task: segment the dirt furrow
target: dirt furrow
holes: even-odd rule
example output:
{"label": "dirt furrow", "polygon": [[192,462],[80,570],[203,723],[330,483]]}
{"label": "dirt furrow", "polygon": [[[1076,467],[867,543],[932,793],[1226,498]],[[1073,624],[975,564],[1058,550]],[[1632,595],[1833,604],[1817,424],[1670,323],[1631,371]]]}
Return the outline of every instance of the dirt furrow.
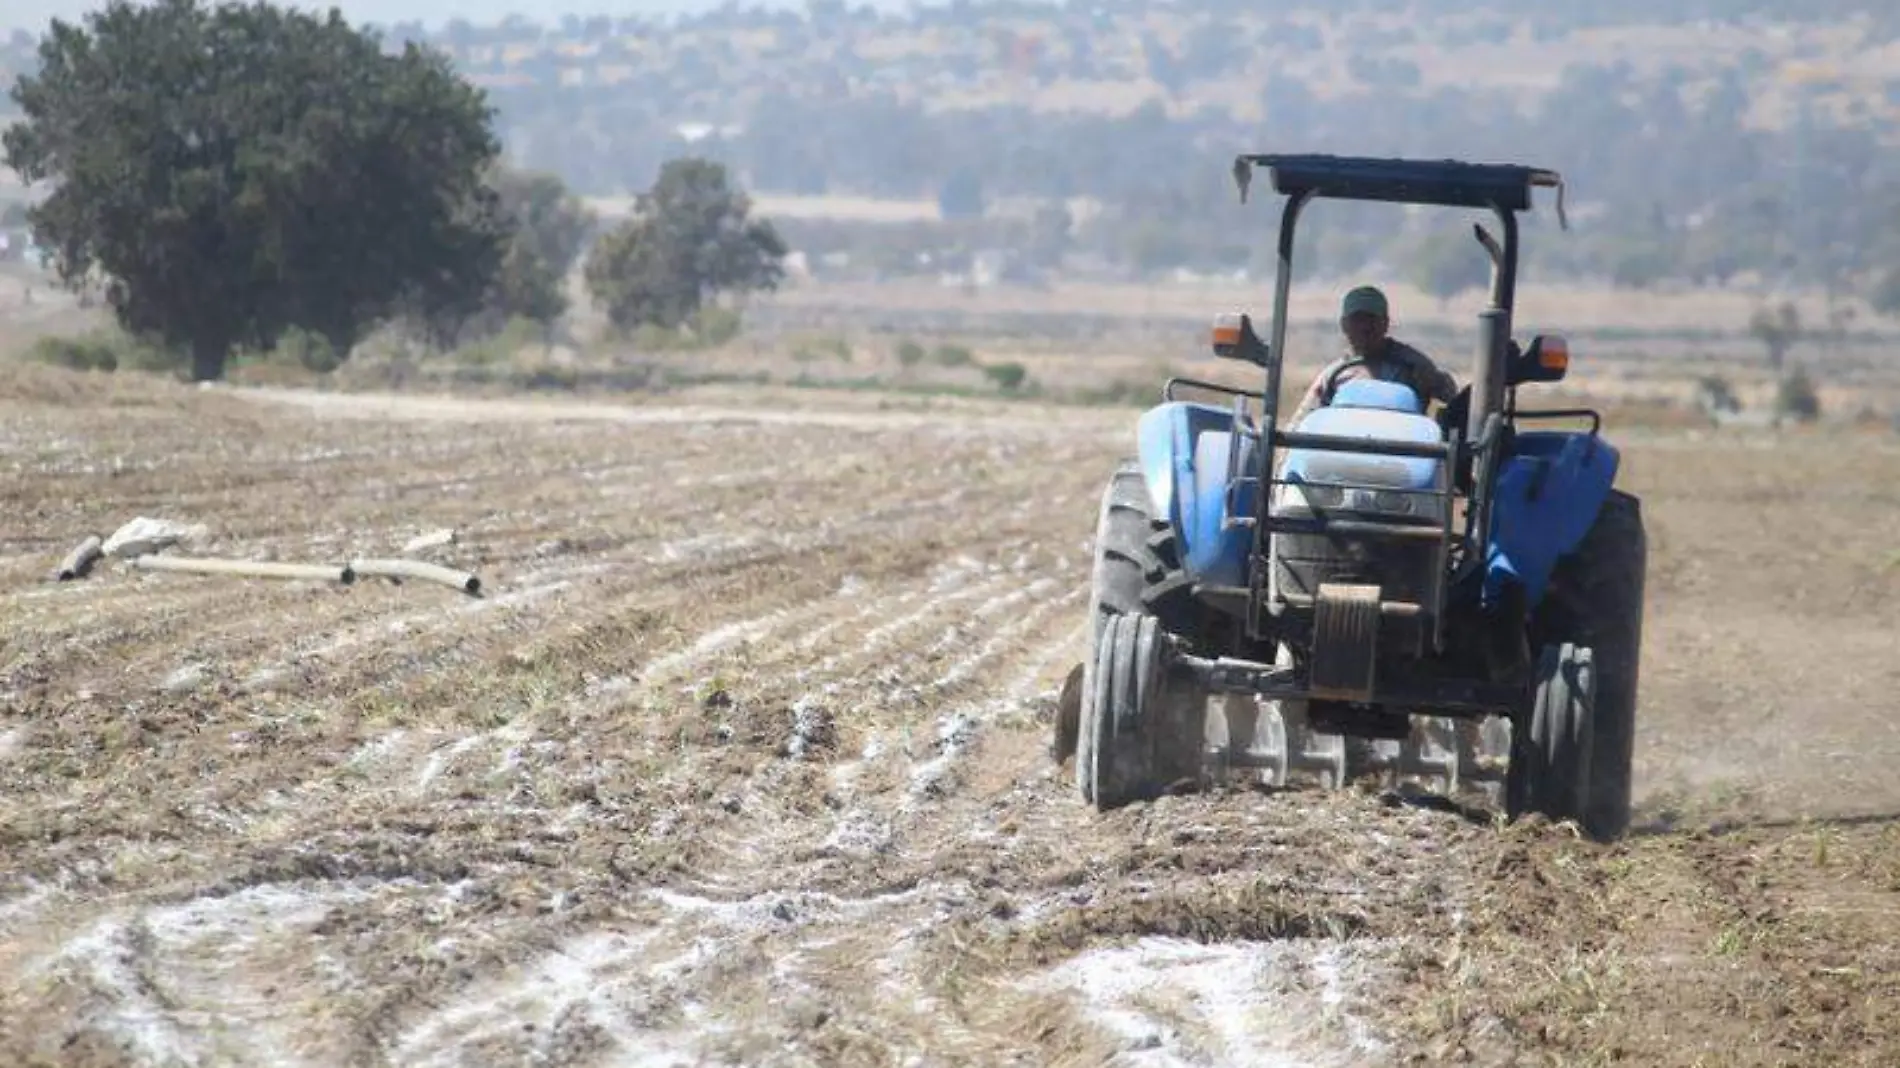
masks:
{"label": "dirt furrow", "polygon": [[[1639,755],[1639,835],[1608,850],[1537,822],[1498,828],[1486,812],[1364,790],[1220,788],[1095,815],[1045,753],[1053,697],[1082,644],[1090,533],[1102,478],[1129,440],[1128,413],[989,406],[974,414],[813,407],[802,394],[776,410],[190,392],[116,408],[102,400],[0,409],[23,459],[5,500],[23,529],[0,546],[0,610],[16,621],[0,663],[0,1059],[84,1064],[309,1063],[1344,1064],[1633,1060],[1642,1063],[1888,1063],[1894,1048],[1880,1024],[1900,955],[1895,795],[1882,775],[1900,744],[1881,712],[1898,584],[1876,514],[1896,459],[1874,450],[1844,472],[1825,443],[1784,442],[1774,473],[1683,438],[1631,439],[1628,477],[1649,503],[1655,564]],[[74,530],[168,510],[212,526],[212,548],[302,558],[388,550],[422,528],[455,526],[463,535],[442,559],[481,571],[488,596],[366,583],[348,591],[105,572],[58,588],[38,581]],[[1828,509],[1804,520],[1795,487],[1826,473]]]}

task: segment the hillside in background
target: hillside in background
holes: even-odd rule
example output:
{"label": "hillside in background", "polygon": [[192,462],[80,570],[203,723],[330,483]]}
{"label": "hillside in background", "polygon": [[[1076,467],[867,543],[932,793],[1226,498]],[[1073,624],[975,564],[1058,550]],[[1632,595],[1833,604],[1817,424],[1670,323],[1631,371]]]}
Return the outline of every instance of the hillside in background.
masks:
{"label": "hillside in background", "polygon": [[[1527,270],[1641,286],[1665,280],[1881,294],[1900,190],[1900,7],[1866,11],[1844,3],[1670,1],[1541,4],[1533,18],[1515,6],[1428,0],[1258,6],[1226,1],[1173,6],[1114,0],[1084,7],[962,2],[900,15],[818,1],[801,12],[736,9],[674,20],[587,18],[386,28],[391,40],[424,39],[490,91],[510,155],[610,204],[649,183],[663,159],[692,152],[727,162],[766,203],[804,197],[785,227],[816,269],[857,276],[932,272],[1007,248],[1003,271],[1224,272],[1263,267],[1274,223],[1270,211],[1236,208],[1227,165],[1237,151],[1312,151],[1520,161],[1561,170],[1569,180],[1570,236],[1535,244]],[[1409,217],[1376,208],[1325,204],[1301,232],[1321,271],[1343,271],[1374,263],[1409,271],[1432,289],[1459,285],[1469,264],[1443,251],[1461,228],[1445,212]],[[16,32],[0,57],[6,82],[32,64],[32,37]],[[1555,228],[1547,199],[1532,226]]]}

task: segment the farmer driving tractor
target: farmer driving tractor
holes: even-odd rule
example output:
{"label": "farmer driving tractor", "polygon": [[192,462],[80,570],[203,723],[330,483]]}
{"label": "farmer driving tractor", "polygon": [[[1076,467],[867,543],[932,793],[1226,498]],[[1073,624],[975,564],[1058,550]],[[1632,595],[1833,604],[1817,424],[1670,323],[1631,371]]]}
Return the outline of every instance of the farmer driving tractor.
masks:
{"label": "farmer driving tractor", "polygon": [[1360,286],[1347,293],[1342,302],[1340,325],[1350,352],[1320,370],[1288,424],[1296,427],[1309,412],[1329,404],[1339,384],[1355,378],[1371,377],[1408,386],[1417,393],[1423,405],[1435,400],[1450,405],[1459,389],[1451,375],[1438,368],[1424,353],[1388,335],[1390,323],[1386,294],[1374,286]]}

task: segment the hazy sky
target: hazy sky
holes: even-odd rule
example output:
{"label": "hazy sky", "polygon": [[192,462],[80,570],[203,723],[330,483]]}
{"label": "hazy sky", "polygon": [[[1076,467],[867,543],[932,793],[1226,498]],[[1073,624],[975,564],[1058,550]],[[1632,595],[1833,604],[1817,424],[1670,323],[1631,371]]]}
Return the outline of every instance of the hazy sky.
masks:
{"label": "hazy sky", "polygon": [[[334,0],[333,4],[313,0],[279,0],[287,6],[316,11],[337,7],[353,22],[373,21],[384,24],[415,19],[433,27],[458,16],[476,23],[498,22],[512,12],[543,23],[555,23],[566,13],[584,16],[603,14],[612,16],[663,15],[718,9],[725,0]],[[87,12],[104,6],[104,0],[0,0],[0,30],[23,28],[30,31],[42,28],[52,17],[76,21]],[[742,0],[739,7],[803,8],[804,0]],[[901,11],[914,5],[908,0],[868,0],[869,7]],[[853,8],[867,0],[851,0]]]}

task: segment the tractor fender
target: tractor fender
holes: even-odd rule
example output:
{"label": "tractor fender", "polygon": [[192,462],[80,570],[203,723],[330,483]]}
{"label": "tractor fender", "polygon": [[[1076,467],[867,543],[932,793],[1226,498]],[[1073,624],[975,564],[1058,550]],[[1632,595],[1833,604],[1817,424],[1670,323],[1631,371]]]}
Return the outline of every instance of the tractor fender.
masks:
{"label": "tractor fender", "polygon": [[1577,432],[1537,431],[1517,433],[1511,455],[1501,464],[1493,496],[1491,536],[1487,546],[1484,603],[1494,604],[1506,581],[1522,584],[1532,607],[1540,602],[1557,561],[1577,548],[1588,533],[1613,486],[1621,457],[1616,448],[1599,436]]}
{"label": "tractor fender", "polygon": [[[1229,515],[1252,516],[1257,486],[1247,482],[1227,497],[1227,472],[1233,415],[1228,409],[1191,402],[1168,402],[1146,411],[1137,425],[1138,459],[1157,519],[1165,516],[1176,537],[1183,569],[1196,581],[1216,585],[1245,584],[1247,556],[1251,545],[1250,530],[1240,527],[1222,531],[1223,522]],[[1257,473],[1258,453],[1251,439],[1242,437],[1239,476],[1252,477]]]}

